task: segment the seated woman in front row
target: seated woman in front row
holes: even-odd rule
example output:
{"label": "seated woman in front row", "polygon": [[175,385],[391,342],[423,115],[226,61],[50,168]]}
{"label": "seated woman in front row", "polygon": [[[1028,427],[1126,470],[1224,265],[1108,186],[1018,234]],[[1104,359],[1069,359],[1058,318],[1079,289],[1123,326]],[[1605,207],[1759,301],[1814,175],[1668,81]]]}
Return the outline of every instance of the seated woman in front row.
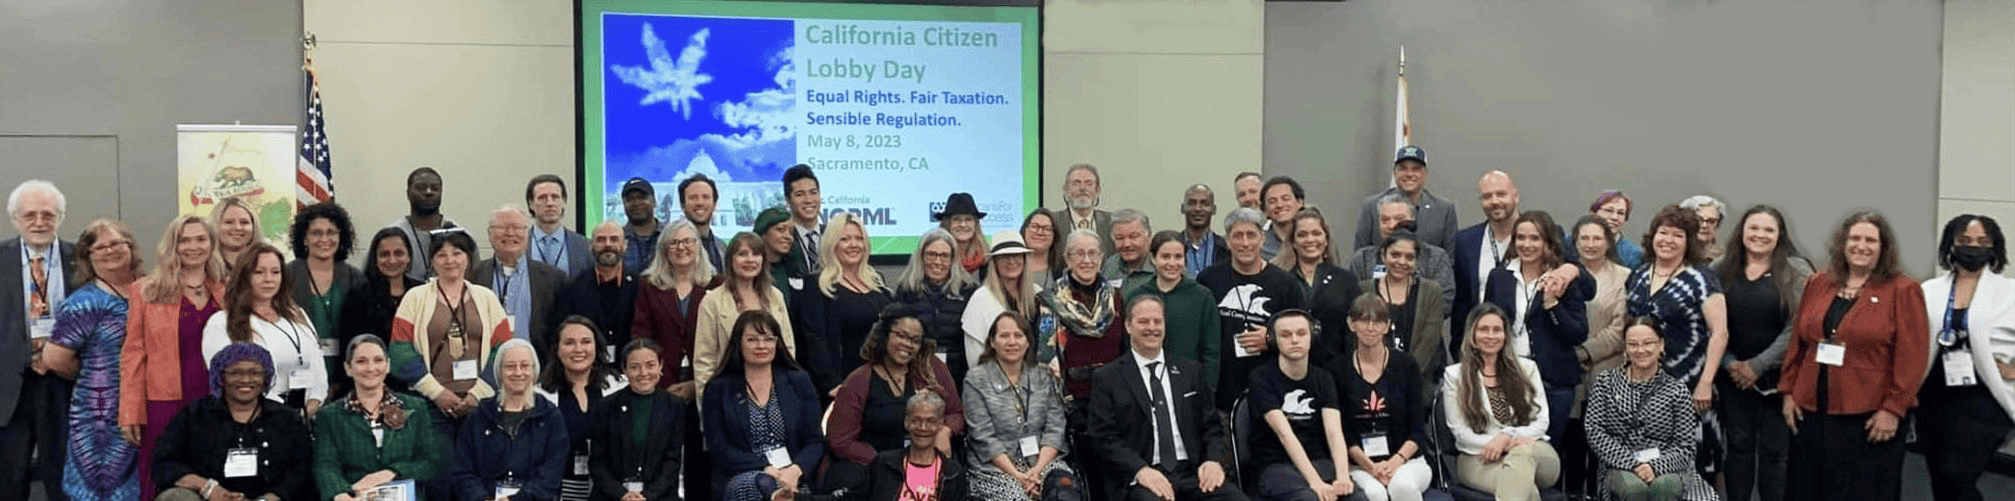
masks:
{"label": "seated woman in front row", "polygon": [[935,392],[948,403],[945,412],[947,425],[932,442],[943,455],[951,456],[953,436],[963,434],[966,423],[965,413],[957,391],[958,381],[954,380],[946,364],[934,355],[934,343],[916,310],[904,304],[892,304],[881,311],[861,349],[862,366],[846,377],[839,388],[827,426],[827,443],[834,459],[825,469],[823,491],[865,491],[868,486],[867,467],[879,452],[906,449],[905,409],[908,398],[920,392]]}
{"label": "seated woman in front row", "polygon": [[552,501],[558,499],[562,475],[568,459],[569,438],[565,423],[555,404],[535,396],[533,386],[539,365],[532,343],[520,337],[505,342],[498,348],[492,368],[492,379],[499,383],[500,389],[496,397],[482,401],[463,423],[454,442],[454,459],[447,467],[446,479],[458,498],[468,500]]}
{"label": "seated woman in front row", "polygon": [[1464,338],[1459,364],[1446,368],[1441,386],[1445,420],[1462,455],[1456,459],[1456,479],[1465,486],[1496,495],[1497,500],[1538,500],[1540,487],[1556,484],[1561,473],[1559,457],[1547,441],[1548,409],[1536,363],[1512,353],[1508,345],[1508,316],[1505,311],[1488,302],[1477,305],[1468,316],[1469,335]]}
{"label": "seated woman in front row", "polygon": [[734,323],[717,377],[709,380],[703,407],[707,446],[714,461],[713,490],[720,499],[735,501],[792,500],[806,476],[825,456],[826,449],[819,425],[821,411],[817,391],[809,375],[799,369],[780,338],[781,325],[762,310],[743,312]]}
{"label": "seated woman in front row", "polygon": [[1717,498],[1714,490],[1696,471],[1693,463],[1699,422],[1694,416],[1691,388],[1661,369],[1664,348],[1663,335],[1658,329],[1659,321],[1651,316],[1630,319],[1624,333],[1626,366],[1601,371],[1594,379],[1589,393],[1587,436],[1590,448],[1603,464],[1602,490],[1626,501],[1675,500],[1709,501]]}
{"label": "seated woman in front row", "polygon": [[351,340],[346,352],[344,366],[353,383],[353,392],[325,406],[315,420],[314,475],[321,497],[338,501],[353,501],[374,488],[401,480],[424,482],[433,479],[442,455],[426,402],[418,397],[390,392],[386,385],[386,377],[390,370],[385,340],[371,334],[361,334]]}
{"label": "seated woman in front row", "polygon": [[870,501],[949,501],[966,499],[968,483],[964,468],[958,460],[936,449],[934,439],[946,424],[944,412],[947,403],[934,392],[920,392],[909,398],[906,407],[905,427],[910,437],[910,445],[903,449],[879,452],[869,468]]}
{"label": "seated woman in front row", "polygon": [[1045,482],[1056,476],[1057,489],[1079,492],[1071,467],[1062,458],[1068,452],[1066,415],[1060,380],[1034,362],[1033,328],[1022,316],[1003,310],[991,322],[978,362],[966,376],[963,394],[969,433],[966,455],[972,475],[969,486],[978,498],[991,500],[1044,499]]}
{"label": "seated woman in front row", "polygon": [[196,400],[177,413],[168,424],[155,450],[153,474],[160,491],[156,501],[194,501],[221,499],[273,501],[307,498],[311,480],[307,466],[311,446],[300,413],[276,400],[263,398],[273,384],[274,363],[265,348],[249,342],[238,342],[222,347],[210,361],[210,395]]}
{"label": "seated woman in front row", "polygon": [[628,382],[627,389],[608,396],[591,411],[589,429],[589,461],[594,499],[629,501],[677,499],[683,451],[683,402],[659,387],[663,372],[661,346],[648,338],[638,338],[623,346],[619,359]]}
{"label": "seated woman in front row", "polygon": [[[1376,293],[1367,292],[1353,301],[1348,322],[1354,336],[1354,347],[1345,351],[1343,356],[1331,360],[1329,370],[1335,377],[1343,414],[1347,417],[1346,436],[1352,465],[1351,479],[1370,501],[1420,501],[1434,473],[1424,458],[1428,421],[1424,403],[1423,376],[1413,356],[1392,348],[1387,338],[1390,332],[1409,333],[1405,330],[1392,331],[1389,313],[1393,309]],[[1433,345],[1414,345],[1423,349],[1441,351]],[[1393,266],[1392,253],[1388,253],[1388,267]],[[1421,295],[1433,302],[1438,295]]]}

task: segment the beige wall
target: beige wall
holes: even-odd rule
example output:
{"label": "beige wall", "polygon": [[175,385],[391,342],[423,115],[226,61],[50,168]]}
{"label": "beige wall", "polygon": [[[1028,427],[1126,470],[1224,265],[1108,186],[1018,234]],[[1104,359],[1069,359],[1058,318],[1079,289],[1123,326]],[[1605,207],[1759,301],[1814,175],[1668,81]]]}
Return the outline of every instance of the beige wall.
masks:
{"label": "beige wall", "polygon": [[1189,184],[1208,183],[1217,191],[1220,216],[1237,206],[1229,185],[1234,172],[1260,169],[1264,12],[1261,0],[1171,1],[1161,0],[1052,0],[1045,5],[1043,134],[1044,206],[1061,209],[1064,172],[1074,163],[1098,165],[1104,180],[1103,208],[1133,207],[1147,212],[1156,229],[1180,229],[1179,208],[1183,191]]}
{"label": "beige wall", "polygon": [[1948,219],[1963,213],[1989,214],[2002,224],[2004,231],[2015,230],[2015,35],[2015,4],[2004,0],[1950,0],[1945,3],[1938,193],[1938,229]]}
{"label": "beige wall", "polygon": [[359,226],[360,237],[408,212],[403,189],[406,175],[418,165],[432,166],[443,174],[445,190],[442,211],[462,224],[483,228],[490,211],[504,203],[523,204],[523,184],[535,174],[555,173],[571,179],[575,167],[572,21],[571,2],[544,0],[303,0],[304,29],[318,39],[317,57],[334,161],[337,195]]}

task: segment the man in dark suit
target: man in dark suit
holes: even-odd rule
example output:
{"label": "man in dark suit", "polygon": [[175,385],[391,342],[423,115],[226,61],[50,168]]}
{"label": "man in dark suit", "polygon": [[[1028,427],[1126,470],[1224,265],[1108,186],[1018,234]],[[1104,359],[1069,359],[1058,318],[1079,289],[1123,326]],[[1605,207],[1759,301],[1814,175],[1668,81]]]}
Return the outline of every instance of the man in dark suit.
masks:
{"label": "man in dark suit", "polygon": [[61,480],[71,383],[48,371],[41,361],[42,351],[53,331],[55,311],[75,284],[67,283],[75,269],[73,244],[57,237],[67,204],[62,193],[51,183],[33,179],[17,186],[8,197],[8,212],[18,236],[0,242],[0,288],[0,498],[26,499],[30,491],[30,464],[38,447],[41,455],[36,472],[52,499],[62,499]]}
{"label": "man in dark suit", "polygon": [[1126,326],[1132,350],[1096,371],[1088,409],[1090,448],[1104,467],[1100,474],[1106,481],[1109,500],[1216,500],[1241,501],[1248,498],[1234,485],[1228,483],[1225,466],[1230,457],[1226,431],[1214,406],[1212,390],[1203,384],[1203,370],[1197,362],[1167,358],[1161,347],[1165,339],[1163,302],[1156,294],[1143,294],[1128,301]]}
{"label": "man in dark suit", "polygon": [[784,259],[794,264],[786,278],[804,279],[816,276],[820,270],[819,247],[823,230],[822,199],[819,180],[808,165],[800,164],[787,169],[782,179],[785,186],[785,193],[794,239],[791,250]]}
{"label": "man in dark suit", "polygon": [[487,233],[494,255],[473,265],[466,276],[469,282],[492,289],[508,314],[514,337],[531,341],[542,364],[550,364],[554,355],[552,328],[558,321],[549,314],[557,293],[568,281],[566,274],[553,265],[530,258],[527,254],[529,223],[523,211],[514,207],[503,207],[492,213]]}
{"label": "man in dark suit", "polygon": [[554,266],[570,278],[593,267],[593,259],[586,239],[579,233],[565,226],[563,221],[569,196],[564,179],[552,174],[542,174],[531,179],[527,186],[526,203],[533,214],[534,224],[530,236],[530,253],[533,259]]}
{"label": "man in dark suit", "polygon": [[559,319],[571,315],[582,315],[595,322],[608,342],[603,356],[605,360],[614,361],[616,352],[631,341],[631,328],[638,290],[637,275],[625,271],[623,261],[628,244],[621,227],[610,221],[605,221],[593,230],[592,247],[596,257],[596,267],[575,277],[562,291],[555,306]]}
{"label": "man in dark suit", "polygon": [[1064,192],[1067,205],[1065,210],[1057,211],[1056,234],[1059,239],[1065,239],[1076,229],[1082,228],[1090,230],[1101,239],[1102,255],[1115,255],[1115,246],[1110,236],[1112,212],[1097,208],[1102,191],[1101,179],[1096,167],[1089,164],[1076,164],[1067,170]]}
{"label": "man in dark suit", "polygon": [[[1491,270],[1504,266],[1506,253],[1511,251],[1514,223],[1519,214],[1519,191],[1509,174],[1498,169],[1485,174],[1479,182],[1479,204],[1487,220],[1457,232],[1447,250],[1451,256],[1455,292],[1449,315],[1452,321],[1448,346],[1451,354],[1459,356],[1460,347],[1469,327],[1466,323],[1469,312],[1483,300],[1484,285]],[[1583,273],[1577,264],[1578,253],[1574,244],[1565,238],[1566,232],[1562,229],[1564,254],[1568,263],[1546,273],[1555,283],[1570,284]]]}

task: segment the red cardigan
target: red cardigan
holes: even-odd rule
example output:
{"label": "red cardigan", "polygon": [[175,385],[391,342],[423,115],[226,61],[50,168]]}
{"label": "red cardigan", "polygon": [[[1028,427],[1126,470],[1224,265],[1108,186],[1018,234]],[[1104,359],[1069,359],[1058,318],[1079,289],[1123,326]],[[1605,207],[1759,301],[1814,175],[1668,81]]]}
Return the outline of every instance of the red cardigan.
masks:
{"label": "red cardigan", "polygon": [[[864,365],[850,374],[838,389],[827,423],[827,441],[834,456],[847,461],[862,464],[870,464],[878,451],[859,439],[862,430],[863,413],[874,368]],[[966,425],[963,404],[958,392],[959,382],[953,380],[945,363],[928,354],[919,352],[919,356],[931,357],[930,363],[936,379],[940,384],[939,396],[945,401],[944,422],[954,435],[964,435]],[[912,387],[921,387],[921,382],[911,381]],[[955,445],[959,438],[954,438]]]}
{"label": "red cardigan", "polygon": [[[1829,404],[1826,414],[1850,415],[1885,410],[1900,418],[1916,405],[1916,396],[1927,369],[1929,344],[1929,324],[1922,291],[1915,279],[1899,274],[1883,282],[1866,284],[1837,328],[1837,339],[1847,347],[1843,365],[1829,369]],[[1807,411],[1817,411],[1817,346],[1825,336],[1823,330],[1826,313],[1843,284],[1830,272],[1820,272],[1809,280],[1795,318],[1793,336],[1786,351],[1779,388]]]}

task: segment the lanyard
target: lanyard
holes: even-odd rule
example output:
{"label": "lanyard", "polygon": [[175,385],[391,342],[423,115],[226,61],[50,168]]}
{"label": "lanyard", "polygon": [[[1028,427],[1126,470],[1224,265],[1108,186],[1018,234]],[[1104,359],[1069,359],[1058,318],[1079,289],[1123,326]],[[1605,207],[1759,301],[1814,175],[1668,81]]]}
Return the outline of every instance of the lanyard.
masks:
{"label": "lanyard", "polygon": [[[267,321],[260,317],[259,320],[273,326],[277,330],[286,329],[283,331],[294,348],[297,359],[297,364],[305,368],[307,364],[302,348],[299,329],[298,325],[291,321],[288,321],[285,327],[276,322]],[[254,318],[258,317],[255,313]]]}
{"label": "lanyard", "polygon": [[1493,233],[1486,227],[1484,236],[1490,247],[1491,251],[1490,256],[1496,267],[1502,267],[1504,263],[1503,255]]}
{"label": "lanyard", "polygon": [[1954,346],[1957,340],[1956,331],[1953,325],[1954,313],[1954,306],[1956,302],[1957,275],[1954,275],[1952,286],[1948,293],[1948,300],[1943,319],[1943,328],[1936,339],[1940,345],[1948,348]]}
{"label": "lanyard", "polygon": [[[512,284],[511,279],[518,273],[504,273],[505,267],[499,262],[493,269],[493,279],[492,283],[496,285],[496,290],[499,296],[499,302],[508,308],[510,304],[509,299]],[[530,263],[523,263],[528,266]]]}
{"label": "lanyard", "polygon": [[[1009,380],[1008,388],[1011,394],[1015,397],[1017,410],[1017,416],[1024,424],[1027,420],[1027,405],[1026,398],[1022,392],[1022,387]],[[1004,368],[997,365],[997,369],[1002,373],[1003,380],[1008,380]],[[1025,381],[1027,376],[1025,371],[1023,375]]]}

